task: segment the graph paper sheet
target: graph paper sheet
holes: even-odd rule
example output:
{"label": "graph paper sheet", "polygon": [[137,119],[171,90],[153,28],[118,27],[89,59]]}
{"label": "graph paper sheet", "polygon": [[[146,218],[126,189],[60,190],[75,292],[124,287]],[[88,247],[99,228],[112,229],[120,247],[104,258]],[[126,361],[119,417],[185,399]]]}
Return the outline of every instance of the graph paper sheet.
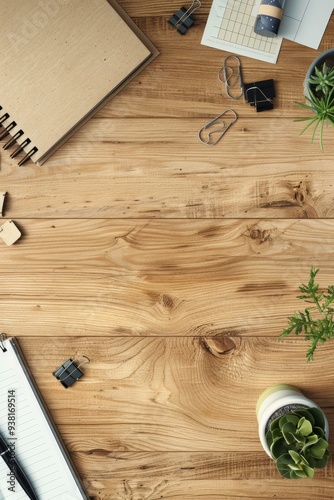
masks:
{"label": "graph paper sheet", "polygon": [[272,63],[276,63],[279,53],[282,41],[282,37],[271,38],[267,38],[254,33],[254,26],[260,2],[260,0],[214,0],[209,15],[201,43],[209,46]]}
{"label": "graph paper sheet", "polygon": [[280,29],[281,36],[274,38],[267,38],[254,33],[254,25],[261,0],[213,0],[212,5],[201,43],[216,48],[241,55],[276,64],[283,38],[317,49],[334,7],[334,0],[321,0],[321,8],[319,8],[319,0],[286,0],[283,18]]}

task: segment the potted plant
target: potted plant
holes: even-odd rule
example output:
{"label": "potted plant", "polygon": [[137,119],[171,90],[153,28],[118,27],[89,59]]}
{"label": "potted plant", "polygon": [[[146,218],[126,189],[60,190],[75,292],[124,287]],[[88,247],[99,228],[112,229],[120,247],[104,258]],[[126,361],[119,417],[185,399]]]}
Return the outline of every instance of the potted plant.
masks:
{"label": "potted plant", "polygon": [[311,304],[302,311],[295,312],[293,316],[288,317],[288,325],[279,336],[280,340],[293,333],[298,335],[303,333],[305,340],[309,341],[309,348],[306,354],[307,360],[310,361],[313,359],[314,353],[319,343],[323,344],[334,337],[334,285],[328,286],[326,293],[319,291],[319,285],[314,281],[319,270],[312,266],[310,273],[310,277],[307,285],[302,284],[298,287],[302,293],[298,298]]}
{"label": "potted plant", "polygon": [[264,391],[258,399],[256,410],[259,427],[259,435],[262,446],[268,455],[274,460],[279,473],[283,477],[292,479],[313,478],[315,468],[322,468],[326,466],[330,455],[328,449],[328,422],[324,413],[313,401],[303,395],[299,388],[286,384],[277,384]]}
{"label": "potted plant", "polygon": [[313,128],[311,139],[313,141],[318,130],[321,150],[323,151],[323,131],[324,125],[329,123],[334,126],[334,49],[329,49],[318,56],[312,63],[307,72],[304,84],[304,91],[306,99],[306,104],[302,103],[297,103],[300,107],[312,111],[313,115],[306,117],[296,119],[295,121],[307,121],[306,126],[302,129],[301,134],[310,128]]}

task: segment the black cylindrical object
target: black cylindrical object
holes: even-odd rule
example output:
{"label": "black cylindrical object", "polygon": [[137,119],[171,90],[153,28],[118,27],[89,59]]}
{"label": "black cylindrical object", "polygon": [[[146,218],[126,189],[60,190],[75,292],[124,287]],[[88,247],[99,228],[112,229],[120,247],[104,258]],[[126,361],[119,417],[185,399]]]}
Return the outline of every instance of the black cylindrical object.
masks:
{"label": "black cylindrical object", "polygon": [[281,20],[283,16],[283,12],[285,0],[262,0],[259,9],[254,28],[255,33],[263,36],[270,37],[275,37],[277,36]]}

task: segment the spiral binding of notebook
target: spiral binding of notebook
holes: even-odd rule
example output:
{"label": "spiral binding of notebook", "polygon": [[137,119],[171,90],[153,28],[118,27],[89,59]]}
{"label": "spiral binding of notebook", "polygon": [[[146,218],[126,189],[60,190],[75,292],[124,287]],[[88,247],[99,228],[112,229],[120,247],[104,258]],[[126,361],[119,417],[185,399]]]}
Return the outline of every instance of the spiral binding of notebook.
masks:
{"label": "spiral binding of notebook", "polygon": [[[7,137],[13,130],[13,135],[11,135],[10,139],[4,144],[3,149],[7,150],[12,147],[16,142],[19,146],[11,153],[10,157],[14,158],[20,154],[23,150],[31,144],[31,141],[29,137],[24,138],[25,135],[23,130],[20,129],[14,132],[16,128],[18,128],[16,121],[11,121],[11,116],[7,113],[2,114],[4,110],[0,104],[0,126],[4,129],[0,133],[0,141]],[[21,166],[29,160],[33,154],[34,154],[39,150],[35,145],[27,152],[23,158],[19,161],[18,165]],[[21,143],[17,143],[21,138],[23,139]],[[9,122],[8,124],[5,122]]]}

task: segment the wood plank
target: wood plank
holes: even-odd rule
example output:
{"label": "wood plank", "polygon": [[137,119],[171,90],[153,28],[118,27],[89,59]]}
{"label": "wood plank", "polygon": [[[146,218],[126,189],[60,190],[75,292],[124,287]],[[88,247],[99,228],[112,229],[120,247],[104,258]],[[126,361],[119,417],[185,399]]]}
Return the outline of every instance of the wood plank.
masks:
{"label": "wood plank", "polygon": [[[274,262],[300,264],[295,273],[298,281],[305,271],[303,263],[299,262],[301,254],[305,259],[305,269],[313,258],[315,265],[323,259],[327,280],[331,278],[329,260],[334,243],[333,220],[295,220],[257,219],[247,220],[231,219],[219,221],[213,220],[197,220],[95,219],[16,219],[17,225],[22,229],[23,237],[12,247],[0,246],[3,271],[12,272],[48,272],[63,271],[65,266],[67,271],[83,273],[104,273],[108,275],[110,271],[115,275],[165,275],[176,278],[175,273],[198,274],[200,278],[203,273],[219,273],[220,264],[250,262],[260,265],[266,260],[274,266]],[[225,278],[232,280],[236,274],[232,272]],[[254,279],[260,279],[254,272]]]}
{"label": "wood plank", "polygon": [[[123,119],[111,120],[101,119],[95,132],[93,119],[43,167],[27,166],[19,170],[14,160],[9,161],[6,151],[2,157],[2,190],[10,193],[5,216],[13,218],[71,217],[156,218],[253,218],[331,218],[333,214],[333,173],[334,141],[326,141],[326,155],[320,157],[319,144],[312,144],[307,136],[299,137],[300,126],[289,119],[240,119],[221,142],[212,148],[200,143],[196,135],[200,127],[209,121],[209,115],[204,119]],[[329,139],[331,130],[327,129],[325,134]],[[286,149],[282,152],[283,142]]]}
{"label": "wood plank", "polygon": [[[154,478],[156,480],[163,477],[176,478],[180,481],[196,481],[204,479],[210,483],[219,480],[229,480],[233,481],[245,479],[250,480],[268,479],[277,480],[279,477],[273,461],[263,452],[221,452],[180,452],[176,453],[164,452],[134,452],[110,451],[106,442],[101,448],[91,449],[83,452],[78,442],[77,450],[73,454],[83,470],[89,468],[92,477],[96,478],[97,474],[105,481],[111,476],[115,479],[121,480],[126,476],[130,476],[134,479],[147,481]],[[333,478],[333,464],[330,463],[327,470],[319,469],[316,475],[317,479]]]}
{"label": "wood plank", "polygon": [[[88,453],[90,447],[100,449],[107,445],[110,451],[231,452],[258,452],[262,450],[259,440],[255,411],[257,399],[265,388],[278,382],[294,384],[324,409],[331,423],[334,417],[333,409],[330,343],[320,348],[314,362],[307,364],[305,359],[306,345],[302,339],[288,339],[282,342],[272,338],[249,338],[221,336],[192,338],[106,337],[95,338],[59,336],[47,339],[19,337],[20,344],[36,381],[55,420],[70,435],[86,437],[81,444]],[[51,374],[70,356],[73,360],[80,355],[86,355],[91,361],[83,367],[85,376],[67,391]],[[334,436],[330,434],[330,447],[334,442]]]}
{"label": "wood plank", "polygon": [[[226,220],[222,221],[202,220],[185,221],[181,220],[57,220],[22,219],[15,222],[23,231],[23,238],[13,247],[0,246],[1,267],[0,280],[0,310],[2,328],[8,333],[50,337],[61,334],[96,336],[122,335],[213,336],[218,334],[244,336],[277,336],[285,326],[287,316],[306,305],[297,298],[300,283],[307,282],[311,265],[320,266],[319,280],[322,290],[334,282],[332,259],[334,228],[332,220]],[[22,316],[25,320],[25,329],[22,333]]]}
{"label": "wood plank", "polygon": [[[108,452],[104,443],[104,448],[92,450],[86,453],[75,451],[74,456],[79,470],[89,478],[86,482],[88,489],[100,499],[121,498],[126,499],[139,498],[140,493],[144,499],[173,498],[206,499],[217,498],[221,499],[252,498],[285,498],[293,500],[302,496],[307,499],[332,499],[333,467],[331,462],[327,469],[319,469],[311,482],[306,480],[296,481],[285,481],[280,479],[272,461],[262,453],[176,453],[144,453]],[[113,492],[111,497],[109,492]]]}
{"label": "wood plank", "polygon": [[[286,500],[294,500],[298,498],[313,500],[333,500],[332,491],[333,485],[332,481],[324,482],[320,480],[313,479],[311,484],[305,480],[292,485],[287,481],[279,480],[254,480],[250,481],[243,479],[236,481],[227,480],[210,482],[205,480],[181,482],[176,479],[166,479],[155,481],[144,482],[140,480],[130,480],[116,481],[111,479],[106,482],[107,490],[106,497],[103,492],[103,485],[98,480],[94,485],[94,491],[98,490],[98,499],[105,500],[120,498],[125,500],[147,498],[151,500],[157,500],[164,498],[176,500],[181,498],[183,500],[217,500],[258,499],[284,498]],[[112,496],[108,496],[108,491],[113,491]]]}

